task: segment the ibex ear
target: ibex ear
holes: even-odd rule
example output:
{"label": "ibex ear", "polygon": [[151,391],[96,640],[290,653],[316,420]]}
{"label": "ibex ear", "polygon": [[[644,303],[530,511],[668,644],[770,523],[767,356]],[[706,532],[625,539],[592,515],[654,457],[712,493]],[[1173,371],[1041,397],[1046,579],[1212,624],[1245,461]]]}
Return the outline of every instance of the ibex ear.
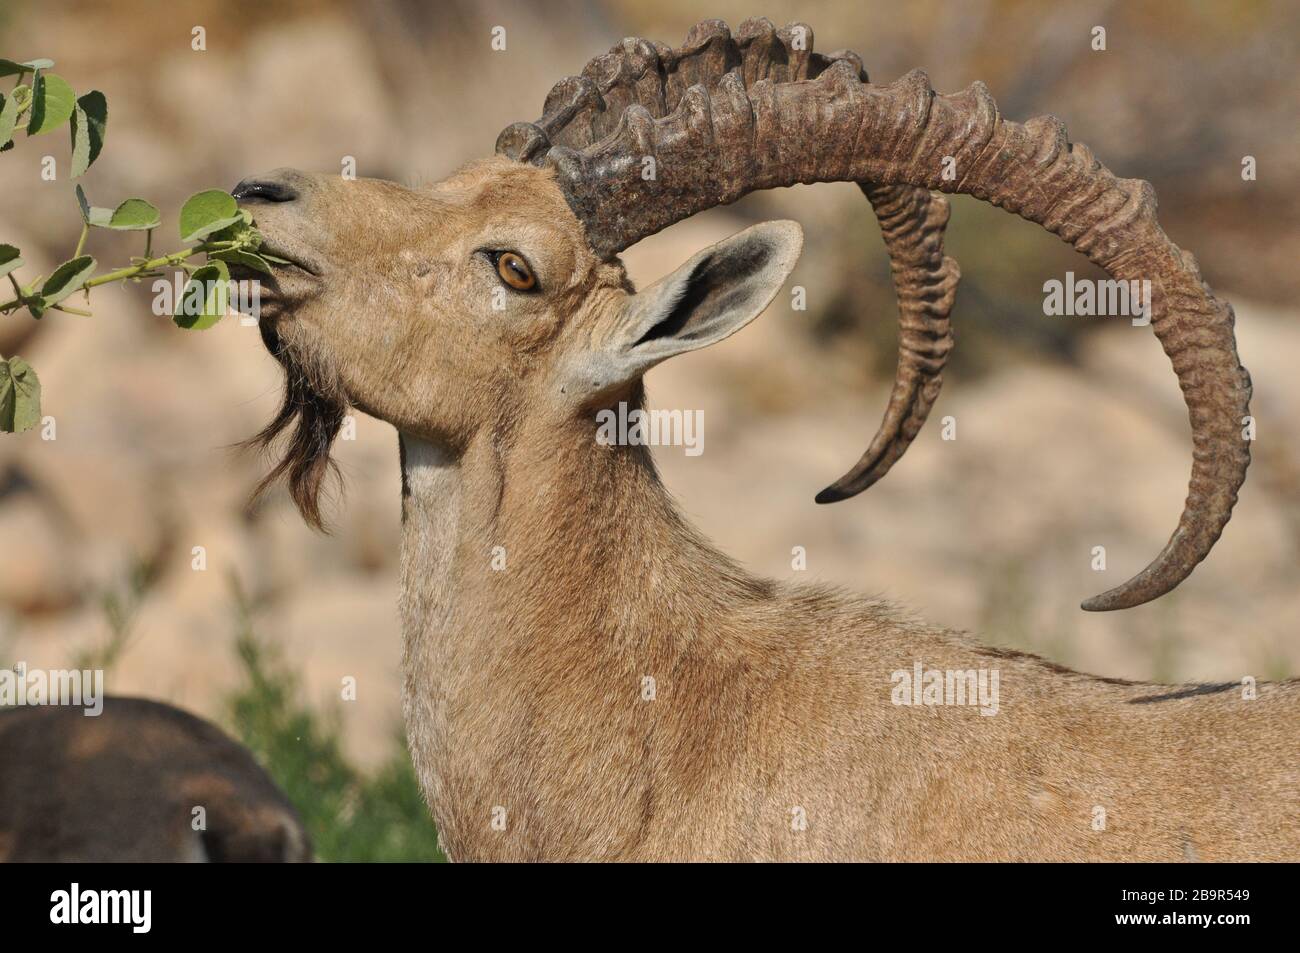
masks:
{"label": "ibex ear", "polygon": [[696,254],[677,270],[627,300],[618,329],[602,358],[614,383],[630,380],[669,357],[706,346],[728,337],[762,313],[780,289],[796,263],[802,246],[802,229],[794,221],[774,221],[753,226]]}

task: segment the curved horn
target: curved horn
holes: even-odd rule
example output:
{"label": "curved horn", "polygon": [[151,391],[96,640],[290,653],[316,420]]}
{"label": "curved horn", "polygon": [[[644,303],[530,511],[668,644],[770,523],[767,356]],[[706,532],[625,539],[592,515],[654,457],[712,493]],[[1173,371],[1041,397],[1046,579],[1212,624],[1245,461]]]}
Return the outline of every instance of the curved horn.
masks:
{"label": "curved horn", "polygon": [[927,190],[905,186],[861,184],[877,215],[890,256],[892,273],[899,304],[899,354],[894,384],[881,426],[860,460],[847,474],[816,495],[816,503],[830,503],[851,497],[877,482],[904,453],[924,423],[942,385],[942,372],[954,343],[948,316],[961,274],[956,261],[943,255],[943,231],[950,215],[947,200]]}
{"label": "curved horn", "polygon": [[[744,20],[734,38],[721,21],[709,21],[694,28],[680,51],[628,37],[608,53],[590,61],[580,76],[569,77],[556,84],[546,98],[543,117],[535,123],[517,123],[502,131],[495,150],[519,161],[544,162],[552,145],[584,150],[616,130],[624,110],[635,103],[659,120],[679,106],[683,96],[693,85],[713,90],[725,76],[739,77],[747,89],[759,81],[796,82],[823,71],[830,63],[842,60],[866,83],[867,76],[856,53],[813,54],[813,31],[807,24],[793,23],[777,31],[765,17]],[[924,188],[861,182],[860,187],[869,200],[880,223],[899,306],[899,354],[894,384],[882,423],[863,458],[848,475],[816,496],[817,503],[826,503],[852,496],[883,477],[915,438],[942,386],[941,372],[954,342],[948,319],[960,274],[956,261],[943,255],[943,233],[948,220],[948,200]]]}
{"label": "curved horn", "polygon": [[[754,190],[825,181],[869,182],[967,194],[1013,212],[1057,235],[1118,280],[1150,280],[1152,326],[1176,373],[1191,417],[1194,448],[1190,490],[1176,530],[1154,561],[1126,583],[1082,603],[1087,611],[1126,608],[1148,602],[1177,586],[1209,552],[1227,522],[1249,463],[1249,445],[1240,435],[1252,388],[1236,352],[1233,310],[1204,285],[1194,259],[1171,241],[1157,222],[1155,192],[1146,181],[1115,178],[1084,145],[1069,143],[1063,123],[1048,115],[1021,124],[1003,119],[982,82],[947,96],[934,93],[924,72],[914,71],[886,87],[868,84],[848,57],[807,57],[806,79],[760,78],[747,87],[738,48],[723,24],[711,20],[694,28],[680,52],[636,42],[641,64],[636,100],[625,103],[617,121],[604,117],[604,135],[576,148],[535,141],[527,159],[555,167],[560,186],[598,254],[613,255],[640,239],[708,207],[729,203]],[[657,82],[660,93],[690,81],[695,59],[719,60],[724,73],[713,89],[690,84],[671,113],[657,118],[643,104]],[[833,485],[848,493],[869,483],[870,466]],[[654,158],[656,177],[640,176],[644,157]],[[945,176],[945,157],[955,162],[956,177]],[[548,130],[537,124],[532,127],[544,140]],[[522,134],[515,125],[502,138]]]}

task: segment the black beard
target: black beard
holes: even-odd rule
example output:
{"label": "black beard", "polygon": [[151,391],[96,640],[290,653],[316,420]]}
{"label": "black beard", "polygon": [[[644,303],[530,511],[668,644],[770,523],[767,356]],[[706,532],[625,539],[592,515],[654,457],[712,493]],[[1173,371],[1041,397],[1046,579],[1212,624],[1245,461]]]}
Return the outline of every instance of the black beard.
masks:
{"label": "black beard", "polygon": [[342,426],[348,405],[336,375],[326,361],[283,341],[272,325],[263,322],[259,330],[267,348],[285,371],[284,400],[276,416],[256,435],[241,445],[266,452],[282,433],[289,432],[282,457],[258,485],[253,494],[254,502],[282,478],[286,481],[291,497],[305,522],[316,530],[327,531],[319,508],[323,485],[331,477],[341,482],[339,471],[330,454],[332,444]]}

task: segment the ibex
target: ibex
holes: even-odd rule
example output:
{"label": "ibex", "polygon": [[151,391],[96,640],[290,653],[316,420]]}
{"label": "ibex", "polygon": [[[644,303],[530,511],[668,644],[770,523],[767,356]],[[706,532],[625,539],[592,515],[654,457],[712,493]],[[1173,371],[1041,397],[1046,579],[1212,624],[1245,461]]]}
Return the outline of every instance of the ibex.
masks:
{"label": "ibex", "polygon": [[310,861],[312,842],[292,805],[250,753],[211,724],[170,705],[138,698],[108,697],[99,715],[87,716],[82,708],[59,705],[22,706],[0,709],[0,860],[49,862]]}
{"label": "ibex", "polygon": [[[881,222],[901,309],[899,369],[882,427],[857,465],[816,499],[845,500],[880,479],[910,444],[934,402],[952,341],[948,318],[959,271],[941,250],[948,204],[931,190],[971,194],[1055,232],[1117,279],[1150,279],[1154,330],[1175,368],[1191,417],[1195,447],[1189,499],[1172,539],[1146,570],[1083,605],[1091,611],[1135,607],[1175,588],[1210,550],[1228,519],[1249,460],[1240,429],[1252,387],[1236,353],[1232,310],[1203,284],[1194,261],[1161,231],[1149,183],[1115,178],[1053,118],[1005,121],[983,85],[937,96],[921,71],[884,86],[870,84],[854,53],[814,54],[809,27],[747,20],[734,35],[718,20],[693,27],[680,50],[629,38],[550,91],[541,120],[508,126],[487,158],[426,189],[279,169],[236,186],[273,253],[289,260],[264,287],[261,336],[287,373],[285,405],[254,443],[287,435],[288,449],[263,486],[284,476],[305,519],[320,526],[318,497],[334,437],[349,405],[390,423],[400,432],[404,713],[413,760],[448,854],[454,859],[1300,859],[1300,683],[1263,684],[1252,701],[1235,685],[1171,688],[1089,676],[921,623],[882,601],[755,578],[712,547],[681,518],[643,445],[604,445],[594,437],[600,411],[644,404],[643,374],[663,360],[727,338],[764,310],[791,271],[802,244],[793,222],[759,224],[699,253],[666,278],[634,294],[617,255],[645,235],[756,190],[827,181],[858,182]],[[995,716],[961,705],[899,704],[897,678],[918,669],[995,671],[1001,693]]]}

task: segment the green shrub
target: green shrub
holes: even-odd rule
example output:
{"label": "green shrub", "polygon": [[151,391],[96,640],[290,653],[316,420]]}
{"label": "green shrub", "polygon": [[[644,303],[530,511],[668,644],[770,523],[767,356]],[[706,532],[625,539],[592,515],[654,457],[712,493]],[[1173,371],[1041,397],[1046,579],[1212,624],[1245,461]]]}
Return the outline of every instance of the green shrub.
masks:
{"label": "green shrub", "polygon": [[365,773],[349,762],[342,749],[338,719],[312,709],[300,700],[300,682],[279,651],[254,633],[249,606],[236,585],[238,630],[235,643],[242,674],[242,685],[227,698],[228,723],[236,737],[253,752],[296,807],[313,838],[318,859],[326,861],[444,862],[444,858],[400,731],[394,735],[392,755],[375,773]]}

